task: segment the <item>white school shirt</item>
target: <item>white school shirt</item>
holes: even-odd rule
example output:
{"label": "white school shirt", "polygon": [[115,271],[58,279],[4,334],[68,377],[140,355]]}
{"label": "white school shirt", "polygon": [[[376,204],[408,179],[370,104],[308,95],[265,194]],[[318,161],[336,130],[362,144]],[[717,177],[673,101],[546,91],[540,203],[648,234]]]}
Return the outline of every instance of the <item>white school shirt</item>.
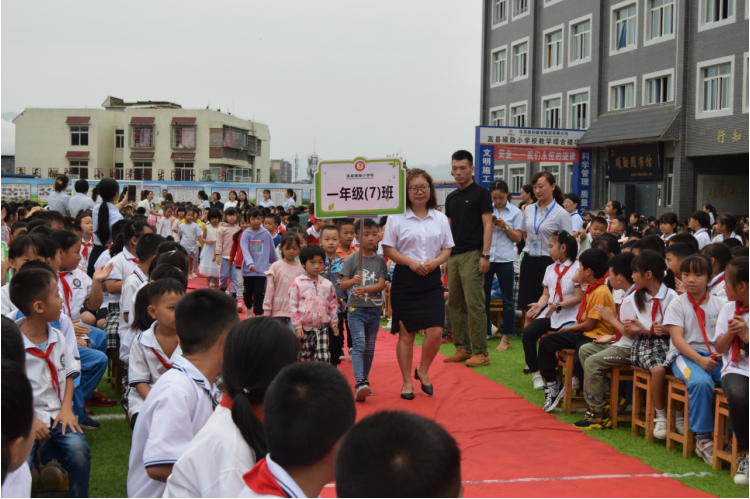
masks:
{"label": "white school shirt", "polygon": [[76,218],[79,212],[83,210],[89,209],[93,209],[95,205],[94,201],[85,194],[76,192],[74,196],[70,198],[68,205],[68,210],[72,218]]}
{"label": "white school shirt", "polygon": [[[490,253],[490,262],[497,263],[509,263],[515,260],[514,244],[508,235],[506,231],[498,227],[492,226],[492,239]],[[508,202],[500,213],[493,202],[493,216],[503,219],[512,230],[519,230],[521,227],[521,222],[523,215],[520,209]]]}
{"label": "white school shirt", "polygon": [[[97,269],[102,267],[108,265],[111,260],[111,255],[109,249],[105,249],[101,254],[95,263],[95,268]],[[108,292],[107,292],[102,285],[102,304],[100,308],[107,308],[109,303],[110,296]]]}
{"label": "white school shirt", "polygon": [[32,478],[29,466],[23,463],[18,469],[8,474],[2,484],[2,490],[1,494],[3,498],[28,498],[31,494]]}
{"label": "white school shirt", "polygon": [[[748,377],[750,367],[748,363],[748,356],[746,350],[744,355],[739,354],[733,363],[731,360],[733,355],[734,346],[730,344],[730,348],[722,354],[723,365],[722,372],[722,377],[726,374],[734,373]],[[728,327],[728,322],[734,318],[735,312],[736,302],[727,302],[721,310],[717,322],[715,330],[714,343],[721,337],[726,334]],[[742,316],[746,324],[748,324],[748,312],[744,312]]]}
{"label": "white school shirt", "polygon": [[158,359],[152,348],[168,363],[172,364],[177,357],[183,355],[179,343],[171,357],[166,355],[155,337],[156,320],[149,329],[140,333],[131,345],[128,372],[128,382],[131,387],[128,397],[129,409],[131,416],[139,413],[144,401],[135,388],[136,383],[147,383],[151,388],[156,382],[167,370]]}
{"label": "white school shirt", "polygon": [[[270,207],[274,206],[274,202],[269,197],[269,200],[261,200],[258,204],[259,206],[266,207]],[[293,201],[293,198],[289,198],[292,199]]]}
{"label": "white school shirt", "polygon": [[[63,299],[63,312],[73,320],[80,320],[80,311],[84,303],[89,297],[91,292],[92,282],[91,278],[84,272],[76,268],[71,271],[62,271],[59,273],[64,274],[58,281],[58,288],[60,295]],[[68,284],[72,293],[69,299],[66,300],[62,279],[64,279]]]}
{"label": "white school shirt", "polygon": [[725,273],[721,271],[721,273],[717,275],[708,283],[708,287],[710,294],[727,300],[725,281],[723,278]]}
{"label": "white school shirt", "polygon": [[[550,298],[548,304],[559,303],[573,297],[576,288],[581,286],[579,284],[573,283],[572,278],[577,272],[579,267],[579,262],[568,260],[563,264],[558,261],[548,266],[545,271],[545,275],[542,282],[543,286],[548,288]],[[567,323],[576,322],[576,317],[578,309],[577,305],[561,309],[559,313],[553,312],[550,318],[550,324],[553,329],[558,329]],[[556,264],[560,264],[559,271],[562,273],[566,267],[571,266],[564,275],[561,280],[561,285],[563,296],[559,297],[556,292],[557,276],[555,269]],[[546,308],[537,318],[544,318],[546,312]]]}
{"label": "white school shirt", "polygon": [[[79,252],[81,258],[79,264],[85,268],[87,268],[89,258],[93,249],[94,241],[92,236],[88,244],[81,238],[81,246]],[[88,251],[86,255],[84,255],[84,248],[88,247]]]}
{"label": "white school shirt", "polygon": [[[130,253],[127,248],[123,248],[122,252],[113,257],[111,261],[113,266],[110,274],[106,280],[117,280],[124,281],[134,270],[137,265],[138,264],[132,260],[137,259],[136,256]],[[109,293],[109,303],[111,304],[120,303],[122,288],[120,293]]]}
{"label": "white school shirt", "polygon": [[140,411],[132,437],[127,484],[128,497],[162,497],[167,483],[151,479],[147,474],[146,467],[165,465],[174,465],[196,435],[208,420],[217,404],[218,391],[190,361],[178,355],[174,360],[172,368],[159,378],[152,388]]}
{"label": "white school shirt", "polygon": [[163,497],[237,497],[246,486],[242,476],[255,466],[256,459],[254,451],[250,448],[233,420],[230,408],[219,406],[195,437],[174,466],[171,474],[167,481]]}
{"label": "white school shirt", "polygon": [[8,282],[0,288],[1,305],[2,307],[1,311],[2,315],[7,317],[15,321],[18,310],[18,308],[11,302],[9,294],[9,287],[10,283]]}
{"label": "white school shirt", "polygon": [[699,250],[701,250],[707,245],[711,243],[710,236],[707,229],[703,228],[694,233],[693,235],[698,242]]}
{"label": "white school shirt", "polygon": [[[623,299],[619,314],[621,323],[628,319],[637,319],[641,324],[643,329],[642,333],[648,335],[651,329],[652,321],[653,297],[646,291],[644,298],[645,306],[643,311],[639,310],[635,302],[635,293],[631,293],[627,297]],[[655,319],[656,323],[663,323],[665,315],[669,306],[679,295],[673,290],[669,288],[662,283],[657,293],[656,297],[661,307],[661,311],[657,311]],[[613,344],[620,347],[630,348],[634,341],[630,339],[626,336],[622,334],[620,340]]]}
{"label": "white school shirt", "polygon": [[668,236],[665,236],[663,233],[660,237],[665,244],[670,239],[676,234],[674,232]]}
{"label": "white school shirt", "polygon": [[[60,412],[62,405],[61,399],[64,398],[66,382],[68,378],[74,379],[80,375],[80,368],[62,332],[47,324],[48,344],[55,344],[49,356],[56,368],[59,384],[59,392],[53,387],[51,374],[46,361],[27,352],[26,357],[26,372],[32,387],[34,404],[36,412],[36,418],[49,427]],[[37,347],[24,334],[23,338],[25,350]],[[19,328],[25,323],[25,317],[15,321]]]}
{"label": "white school shirt", "polygon": [[[713,238],[711,242],[714,243],[724,242],[726,240],[726,236],[723,234],[719,234]],[[732,232],[730,236],[730,238],[734,238],[744,244],[742,237],[738,235],[734,232]]]}
{"label": "white school shirt", "polygon": [[[531,243],[535,238],[539,238],[541,251],[540,256],[549,256],[549,239],[551,235],[561,229],[571,233],[573,232],[571,218],[568,212],[559,204],[554,200],[542,211],[537,200],[537,202],[525,207],[520,230],[527,233],[526,243],[523,252],[530,253],[531,247]],[[538,233],[535,230],[534,226],[535,214]]]}
{"label": "white school shirt", "polygon": [[[708,353],[708,348],[698,323],[696,315],[686,293],[671,301],[666,313],[663,325],[671,325],[682,327],[684,331],[684,338],[696,352]],[[710,344],[710,353],[716,353],[712,340],[714,336],[719,313],[727,301],[723,299],[709,294],[709,301],[701,306],[706,316],[705,331]],[[666,359],[668,363],[672,362],[677,356],[681,354],[670,339],[670,347]]]}
{"label": "white school shirt", "polygon": [[[280,486],[290,498],[303,498],[307,497],[306,495],[294,480],[281,466],[274,462],[269,453],[265,457],[268,470]],[[237,497],[244,498],[270,498],[279,496],[258,493],[252,490],[246,484]]]}
{"label": "white school shirt", "polygon": [[[128,363],[130,354],[130,348],[135,336],[135,331],[131,330],[130,326],[133,322],[135,294],[148,280],[148,277],[136,266],[133,273],[123,282],[120,304],[120,311],[118,328],[118,332],[120,339],[120,344],[119,357],[123,362]],[[128,312],[128,320],[125,322],[124,313]]]}
{"label": "white school shirt", "polygon": [[427,260],[436,258],[442,250],[454,247],[454,242],[448,219],[443,213],[430,209],[424,219],[417,217],[410,208],[406,208],[405,213],[401,215],[390,216],[387,221],[381,245],[393,247],[405,256],[423,263]]}

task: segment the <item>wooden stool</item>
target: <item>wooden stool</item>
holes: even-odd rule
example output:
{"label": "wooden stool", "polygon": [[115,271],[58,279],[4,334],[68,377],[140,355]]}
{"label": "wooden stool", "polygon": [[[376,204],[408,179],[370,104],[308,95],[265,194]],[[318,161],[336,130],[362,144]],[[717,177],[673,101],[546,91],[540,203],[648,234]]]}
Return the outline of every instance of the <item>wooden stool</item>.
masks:
{"label": "wooden stool", "polygon": [[730,463],[732,477],[737,472],[737,460],[739,456],[737,449],[737,442],[736,435],[732,435],[732,450],[731,454],[724,450],[729,442],[729,418],[728,401],[725,394],[721,388],[714,388],[715,400],[715,414],[714,441],[713,462],[712,467],[716,470],[721,470],[724,461]]}
{"label": "wooden stool", "polygon": [[110,385],[117,395],[122,395],[122,377],[124,373],[125,365],[123,361],[119,357],[119,350],[110,348],[107,352],[107,354],[111,363],[110,374]]}
{"label": "wooden stool", "polygon": [[490,318],[494,314],[496,318],[495,324],[498,329],[501,329],[502,321],[503,303],[503,299],[495,299],[490,301]]}
{"label": "wooden stool", "polygon": [[653,436],[655,411],[651,391],[651,375],[650,371],[638,367],[632,366],[634,387],[633,390],[632,405],[632,423],[631,432],[633,436],[640,436],[640,428],[643,428],[645,432],[645,440],[652,443],[655,437]]}
{"label": "wooden stool", "polygon": [[633,417],[632,413],[625,412],[620,415],[619,406],[619,381],[634,381],[633,371],[630,366],[613,366],[611,370],[605,374],[611,380],[610,393],[610,416],[613,423],[613,428],[617,428],[618,421],[632,421]]}
{"label": "wooden stool", "polygon": [[[676,441],[683,444],[683,457],[688,458],[692,455],[695,445],[695,436],[689,429],[689,421],[688,417],[689,403],[687,389],[685,382],[671,375],[665,375],[668,382],[667,401],[667,425],[666,448],[670,450],[675,448]],[[680,435],[676,430],[675,423],[675,412],[672,407],[673,402],[684,402],[684,434]]]}
{"label": "wooden stool", "polygon": [[564,408],[564,414],[570,414],[573,408],[587,408],[588,404],[580,388],[577,392],[578,395],[573,396],[572,386],[572,382],[575,354],[575,349],[565,349],[557,351],[558,361],[558,370],[560,375],[564,380],[564,396],[563,400]]}

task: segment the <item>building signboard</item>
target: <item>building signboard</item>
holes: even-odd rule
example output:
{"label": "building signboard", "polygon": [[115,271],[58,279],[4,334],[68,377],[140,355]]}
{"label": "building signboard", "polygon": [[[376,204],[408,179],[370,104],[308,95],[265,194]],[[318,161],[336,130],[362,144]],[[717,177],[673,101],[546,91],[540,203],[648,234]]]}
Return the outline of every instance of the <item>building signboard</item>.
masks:
{"label": "building signboard", "polygon": [[607,147],[609,170],[609,178],[611,182],[634,181],[642,181],[646,180],[657,181],[662,179],[662,175],[659,150],[659,144],[655,142],[642,143]]}

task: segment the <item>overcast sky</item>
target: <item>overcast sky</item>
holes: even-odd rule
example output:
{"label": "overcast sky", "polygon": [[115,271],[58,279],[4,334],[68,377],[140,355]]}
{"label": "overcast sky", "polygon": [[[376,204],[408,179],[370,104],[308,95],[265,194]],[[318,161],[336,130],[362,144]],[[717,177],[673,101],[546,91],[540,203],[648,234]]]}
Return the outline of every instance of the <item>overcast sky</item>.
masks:
{"label": "overcast sky", "polygon": [[272,158],[291,160],[299,153],[302,169],[316,139],[320,159],[350,158],[359,155],[374,157],[400,153],[410,166],[433,167],[436,179],[449,180],[450,155],[457,149],[473,149],[474,130],[479,114],[479,86],[481,51],[481,5],[479,1],[424,0],[364,2],[340,1],[132,1],[127,2],[6,0],[2,1],[2,154],[14,154],[14,117],[28,107],[99,107],[109,94],[127,100],[168,100],[189,108],[234,109],[233,114],[270,125]]}

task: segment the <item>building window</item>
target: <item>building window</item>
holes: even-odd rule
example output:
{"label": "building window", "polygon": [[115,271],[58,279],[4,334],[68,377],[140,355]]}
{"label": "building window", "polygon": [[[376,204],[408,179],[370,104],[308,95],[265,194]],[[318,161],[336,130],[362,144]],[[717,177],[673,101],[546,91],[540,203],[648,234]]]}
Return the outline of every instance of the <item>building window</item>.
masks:
{"label": "building window", "polygon": [[706,23],[713,23],[728,19],[733,16],[734,0],[705,0],[704,21]]}
{"label": "building window", "polygon": [[748,72],[750,68],[750,57],[748,52],[745,52],[743,58],[743,88],[742,113],[748,113],[748,96],[750,88],[750,80]]}
{"label": "building window", "polygon": [[88,127],[84,126],[76,126],[74,127],[70,127],[71,139],[71,146],[89,146],[89,136]]}
{"label": "building window", "polygon": [[493,126],[505,126],[505,107],[503,106],[502,108],[493,110],[491,108],[490,112],[491,124]]}
{"label": "building window", "polygon": [[650,14],[649,18],[650,26],[650,38],[655,39],[674,34],[674,30],[673,26],[674,0],[650,0]]}
{"label": "building window", "polygon": [[544,102],[545,118],[544,128],[561,128],[561,97],[545,100]]}
{"label": "building window", "polygon": [[494,180],[503,180],[504,178],[504,168],[501,166],[496,166],[494,172]]}
{"label": "building window", "polygon": [[647,104],[655,104],[672,101],[673,100],[672,79],[672,75],[667,75],[646,80]]}
{"label": "building window", "polygon": [[124,148],[125,138],[124,134],[124,130],[116,130],[115,133],[115,147],[118,148]]}
{"label": "building window", "polygon": [[150,148],[154,147],[153,126],[133,126],[131,129],[131,148]]}
{"label": "building window", "polygon": [[510,188],[511,192],[515,193],[519,193],[525,183],[525,166],[518,167],[510,167],[509,171],[510,173]]}
{"label": "building window", "polygon": [[261,182],[261,172],[262,171],[258,170],[256,172],[256,182],[259,183]]}
{"label": "building window", "polygon": [[134,180],[152,180],[152,162],[134,162]]}
{"label": "building window", "polygon": [[548,69],[562,66],[562,30],[560,30],[547,34],[545,42],[546,44],[546,54],[545,52],[546,60],[546,68]]}
{"label": "building window", "polygon": [[506,69],[507,49],[501,49],[492,53],[492,85],[498,85],[506,83]]}
{"label": "building window", "polygon": [[571,35],[572,39],[571,44],[571,60],[575,62],[582,62],[586,60],[590,60],[591,54],[591,22],[590,19],[571,26]]}
{"label": "building window", "polygon": [[513,78],[516,79],[524,78],[528,76],[528,42],[523,42],[513,47],[514,64],[513,73]]}
{"label": "building window", "polygon": [[497,25],[507,21],[507,0],[495,0],[493,3],[493,25]]}
{"label": "building window", "polygon": [[634,100],[635,84],[632,83],[613,86],[611,92],[611,103],[610,110],[620,110],[634,107]]}
{"label": "building window", "polygon": [[123,180],[124,178],[124,164],[122,163],[115,163],[114,174],[114,178],[118,180]]}
{"label": "building window", "polygon": [[513,16],[518,17],[524,14],[529,12],[529,4],[530,0],[512,0],[514,8],[513,11]]}
{"label": "building window", "polygon": [[711,111],[718,111],[730,108],[731,86],[731,63],[702,68],[703,76],[703,104],[702,108],[704,112]]}
{"label": "building window", "polygon": [[526,118],[527,106],[524,104],[519,106],[511,107],[512,111],[513,127],[526,127]]}
{"label": "building window", "polygon": [[195,181],[195,176],[194,163],[186,162],[180,162],[178,163],[174,163],[174,167],[173,180],[178,181]]}
{"label": "building window", "polygon": [[566,188],[567,186],[567,191],[562,186],[561,188],[564,192],[573,192],[573,167],[572,163],[567,163],[564,165],[565,171],[565,179],[567,183]]}
{"label": "building window", "polygon": [[553,164],[551,165],[541,165],[541,172],[548,172],[553,175],[555,179],[555,183],[562,189],[563,187],[560,183],[560,164]]}
{"label": "building window", "polygon": [[613,44],[614,46],[614,53],[630,48],[636,48],[636,17],[637,7],[635,3],[631,5],[616,9],[613,16],[614,26],[613,32],[614,36]]}
{"label": "building window", "polygon": [[588,91],[570,96],[570,114],[571,128],[576,129],[587,129],[589,122],[588,113],[589,95]]}
{"label": "building window", "polygon": [[674,186],[674,159],[666,158],[665,160],[666,182],[666,206],[673,206]]}
{"label": "building window", "polygon": [[195,149],[195,134],[196,126],[172,126],[172,149]]}
{"label": "building window", "polygon": [[69,173],[74,175],[78,175],[78,179],[88,179],[88,161],[70,161]]}

